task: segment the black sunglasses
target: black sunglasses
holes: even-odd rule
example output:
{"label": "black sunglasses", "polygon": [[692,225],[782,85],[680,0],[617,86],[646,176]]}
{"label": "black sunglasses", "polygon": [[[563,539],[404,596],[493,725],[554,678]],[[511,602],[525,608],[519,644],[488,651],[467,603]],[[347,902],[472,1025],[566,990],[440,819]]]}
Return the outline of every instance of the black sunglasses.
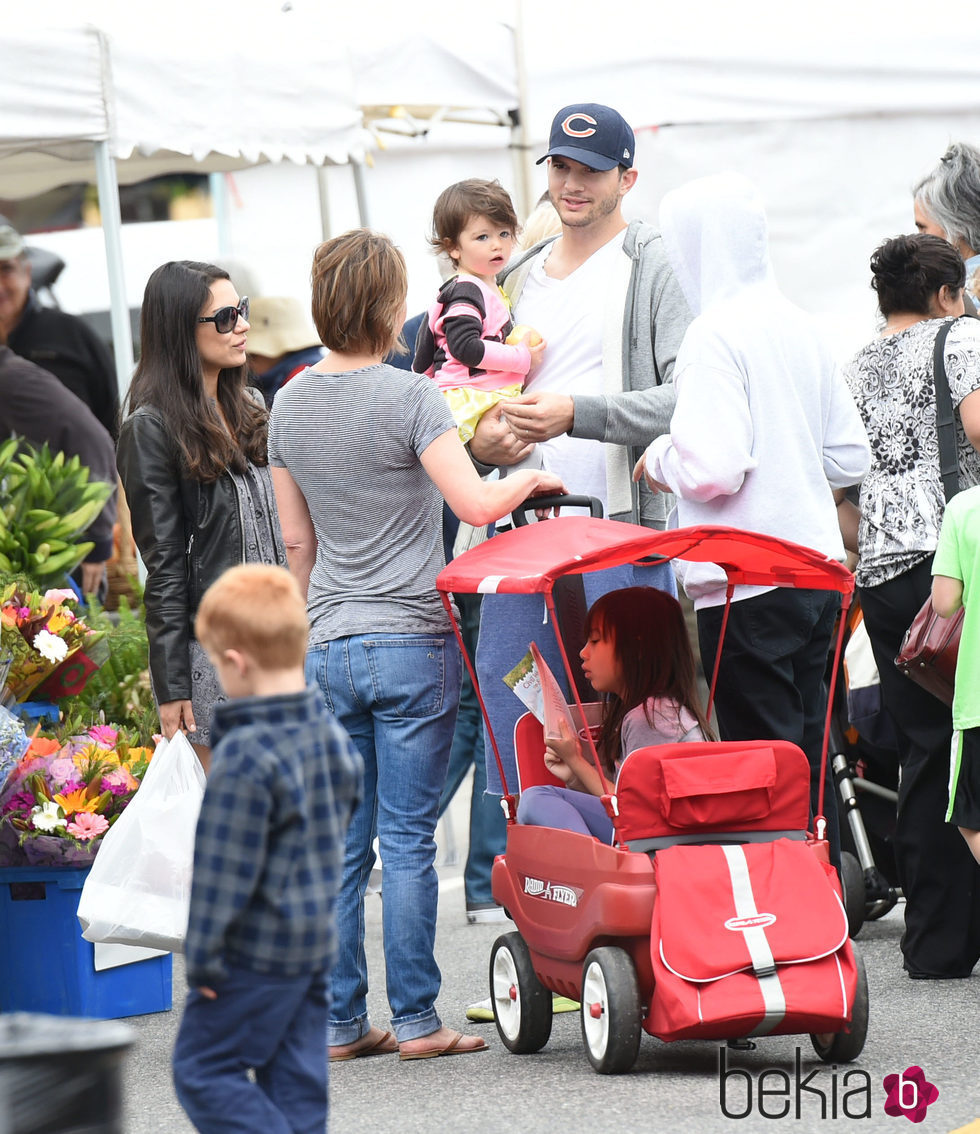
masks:
{"label": "black sunglasses", "polygon": [[198,318],[198,323],[205,323],[214,322],[216,331],[220,334],[231,333],[237,325],[239,318],[248,321],[250,306],[249,297],[243,297],[237,307],[229,306],[221,308],[211,316]]}

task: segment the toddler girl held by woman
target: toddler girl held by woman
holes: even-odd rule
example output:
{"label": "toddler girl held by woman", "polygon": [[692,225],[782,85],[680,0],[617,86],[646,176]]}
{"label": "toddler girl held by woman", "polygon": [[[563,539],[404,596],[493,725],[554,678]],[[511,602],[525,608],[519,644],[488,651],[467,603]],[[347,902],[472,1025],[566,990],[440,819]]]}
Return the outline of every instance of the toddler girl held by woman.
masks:
{"label": "toddler girl held by woman", "polygon": [[577,738],[565,734],[558,740],[546,739],[545,764],[566,785],[529,787],[520,797],[517,816],[520,823],[571,830],[611,843],[614,829],[599,797],[611,791],[610,784],[624,758],[634,750],[647,746],[709,739],[711,735],[696,689],[696,669],[681,606],[672,596],[650,587],[632,587],[606,593],[593,604],[587,616],[586,644],[581,651],[583,669],[596,691],[606,695],[596,746],[603,772],[601,776]]}
{"label": "toddler girl held by woman", "polygon": [[[496,274],[506,266],[514,249],[518,221],[510,197],[497,181],[470,179],[452,185],[441,193],[434,207],[432,245],[449,256],[458,272],[442,286],[418,334],[413,369],[432,377],[446,396],[463,443],[469,442],[482,415],[498,402],[520,394],[526,377],[540,361],[546,343],[530,328],[517,328],[517,342],[510,342],[514,332],[508,299],[496,284]],[[519,466],[540,468],[540,461],[533,453]]]}

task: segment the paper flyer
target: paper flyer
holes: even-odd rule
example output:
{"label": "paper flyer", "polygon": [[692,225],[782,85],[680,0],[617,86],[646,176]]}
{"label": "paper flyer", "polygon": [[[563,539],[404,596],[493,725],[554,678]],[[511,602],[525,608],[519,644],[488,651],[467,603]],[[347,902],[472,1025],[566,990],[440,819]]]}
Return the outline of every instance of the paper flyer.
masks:
{"label": "paper flyer", "polygon": [[503,679],[527,708],[543,725],[545,738],[560,738],[559,720],[565,720],[568,735],[575,735],[577,730],[572,713],[558,683],[534,642],[531,642],[529,651]]}

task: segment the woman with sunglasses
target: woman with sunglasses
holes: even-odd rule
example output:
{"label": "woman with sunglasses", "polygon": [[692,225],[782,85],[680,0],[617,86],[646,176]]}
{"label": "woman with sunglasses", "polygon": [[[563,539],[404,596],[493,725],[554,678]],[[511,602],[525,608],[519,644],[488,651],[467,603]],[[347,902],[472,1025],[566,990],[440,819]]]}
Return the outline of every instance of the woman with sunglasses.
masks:
{"label": "woman with sunglasses", "polygon": [[128,395],[128,415],[121,428],[116,461],[132,514],[134,536],[147,571],[144,597],[152,683],[165,738],[183,729],[207,766],[211,710],[222,696],[215,672],[193,634],[194,617],[203,592],[226,568],[243,562],[286,563],[267,463],[267,412],[260,394],[245,385],[249,299],[240,298],[226,271],[209,264],[182,261],[165,263],[149,277],[141,310],[141,355]]}

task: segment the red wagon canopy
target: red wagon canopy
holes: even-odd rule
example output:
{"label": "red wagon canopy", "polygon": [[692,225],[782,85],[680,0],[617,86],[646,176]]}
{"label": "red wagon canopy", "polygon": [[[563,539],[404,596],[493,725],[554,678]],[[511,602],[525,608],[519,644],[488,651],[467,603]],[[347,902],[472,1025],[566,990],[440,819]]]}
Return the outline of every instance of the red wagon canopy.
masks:
{"label": "red wagon canopy", "polygon": [[718,564],[726,573],[730,584],[784,586],[852,593],[854,576],[843,564],[807,547],[769,535],[720,526],[706,526],[657,531],[622,522],[586,517],[569,517],[529,525],[500,534],[453,560],[436,578],[439,592],[474,593],[549,593],[556,579],[567,574],[583,573],[647,559],[664,560],[677,559]]}

